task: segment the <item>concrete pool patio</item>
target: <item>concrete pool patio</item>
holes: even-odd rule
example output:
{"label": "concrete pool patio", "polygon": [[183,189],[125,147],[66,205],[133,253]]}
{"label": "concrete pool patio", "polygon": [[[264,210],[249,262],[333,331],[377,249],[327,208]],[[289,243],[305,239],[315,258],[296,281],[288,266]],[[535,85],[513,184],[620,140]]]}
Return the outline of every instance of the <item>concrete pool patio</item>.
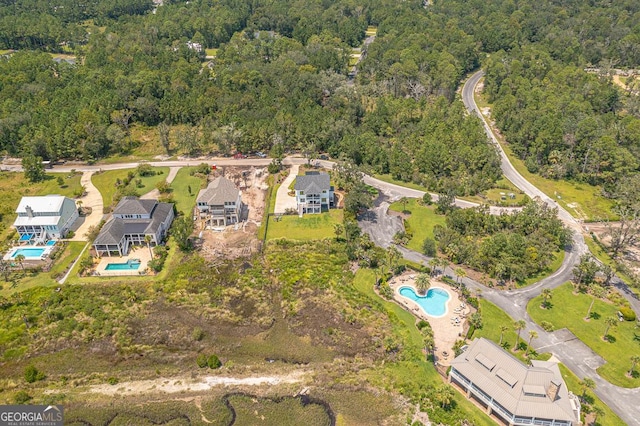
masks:
{"label": "concrete pool patio", "polygon": [[[148,262],[152,259],[147,246],[136,246],[132,248],[127,256],[105,256],[101,257],[99,262],[95,268],[95,275],[104,276],[132,276],[143,275],[146,273]],[[132,260],[140,260],[140,265],[138,269],[122,270],[108,270],[106,269],[109,264],[123,264]]]}
{"label": "concrete pool patio", "polygon": [[[405,287],[411,287],[417,294],[417,289],[415,285],[415,279],[418,274],[414,272],[409,272],[393,278],[388,282],[394,293],[394,300],[405,309],[410,312],[419,319],[423,319],[429,322],[433,331],[435,344],[435,359],[438,364],[448,366],[455,356],[452,349],[456,341],[464,338],[465,326],[466,318],[471,314],[471,308],[461,300],[456,289],[445,283],[433,278],[431,288],[441,288],[448,292],[450,298],[447,302],[447,311],[443,316],[435,317],[426,314],[422,308],[415,302],[403,296],[399,292],[400,288]],[[454,321],[456,317],[460,320],[458,322]],[[465,307],[460,309],[461,305]]]}

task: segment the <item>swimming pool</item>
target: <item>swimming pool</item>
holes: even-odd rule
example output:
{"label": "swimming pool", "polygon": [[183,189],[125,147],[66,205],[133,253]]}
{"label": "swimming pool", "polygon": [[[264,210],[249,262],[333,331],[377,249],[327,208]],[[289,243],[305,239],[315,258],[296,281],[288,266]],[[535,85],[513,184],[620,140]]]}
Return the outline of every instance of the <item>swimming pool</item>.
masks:
{"label": "swimming pool", "polygon": [[19,255],[25,256],[25,259],[41,259],[42,255],[44,254],[45,250],[44,248],[17,248],[11,255],[12,260]]}
{"label": "swimming pool", "polygon": [[441,288],[435,287],[428,290],[425,296],[421,296],[416,293],[412,287],[401,287],[399,290],[400,295],[409,299],[417,303],[427,315],[434,317],[440,317],[446,314],[447,310],[447,302],[450,298],[449,293],[445,290]]}
{"label": "swimming pool", "polygon": [[106,265],[105,270],[108,271],[135,270],[137,270],[140,266],[141,262],[137,261],[128,261],[130,262],[122,263],[110,263]]}
{"label": "swimming pool", "polygon": [[55,240],[49,240],[46,244],[47,246],[51,246],[55,245],[57,241]]}

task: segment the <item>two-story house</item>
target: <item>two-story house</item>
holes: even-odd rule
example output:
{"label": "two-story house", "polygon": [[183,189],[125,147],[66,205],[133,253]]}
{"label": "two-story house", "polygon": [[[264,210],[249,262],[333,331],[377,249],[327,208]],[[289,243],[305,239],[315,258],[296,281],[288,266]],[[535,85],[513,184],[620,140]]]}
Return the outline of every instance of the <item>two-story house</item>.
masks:
{"label": "two-story house", "polygon": [[67,233],[79,216],[78,210],[74,201],[70,198],[59,195],[48,195],[46,196],[30,196],[22,198],[16,210],[18,215],[13,225],[20,235],[20,241],[33,241],[37,243],[43,243],[50,239],[65,237]]}
{"label": "two-story house", "polygon": [[241,191],[227,178],[220,176],[210,182],[206,189],[201,189],[197,197],[196,207],[200,217],[206,219],[207,223],[212,226],[225,226],[239,222],[242,211]]}
{"label": "two-story house", "polygon": [[299,214],[312,213],[320,213],[324,210],[328,210],[334,204],[334,193],[333,188],[330,183],[330,175],[325,173],[309,171],[305,175],[297,176],[294,187],[296,200]]}
{"label": "two-story house", "polygon": [[135,197],[129,196],[123,198],[114,209],[112,219],[105,224],[94,242],[93,247],[98,256],[109,256],[116,255],[123,256],[127,254],[131,246],[147,244],[147,235],[149,240],[149,244],[155,246],[163,241],[174,218],[174,211],[173,204],[167,203],[162,203],[152,199],[139,199]]}

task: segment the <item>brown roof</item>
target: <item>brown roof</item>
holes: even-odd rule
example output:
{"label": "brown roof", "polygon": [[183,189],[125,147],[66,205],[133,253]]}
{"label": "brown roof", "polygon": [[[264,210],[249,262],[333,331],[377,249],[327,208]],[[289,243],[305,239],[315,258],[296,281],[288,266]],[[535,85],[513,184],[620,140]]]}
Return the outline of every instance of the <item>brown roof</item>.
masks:
{"label": "brown roof", "polygon": [[207,188],[200,190],[197,198],[197,202],[205,202],[209,205],[224,205],[224,202],[236,202],[240,192],[236,187],[234,183],[224,177],[220,176],[210,182]]}
{"label": "brown roof", "polygon": [[[503,407],[516,416],[521,416],[571,421],[577,423],[577,413],[574,409],[569,397],[569,393],[560,373],[557,363],[546,361],[532,361],[532,366],[527,366],[512,356],[493,342],[486,339],[480,338],[473,341],[465,351],[451,362],[451,367],[469,380]],[[553,402],[547,393],[552,381],[560,387],[556,398]]]}

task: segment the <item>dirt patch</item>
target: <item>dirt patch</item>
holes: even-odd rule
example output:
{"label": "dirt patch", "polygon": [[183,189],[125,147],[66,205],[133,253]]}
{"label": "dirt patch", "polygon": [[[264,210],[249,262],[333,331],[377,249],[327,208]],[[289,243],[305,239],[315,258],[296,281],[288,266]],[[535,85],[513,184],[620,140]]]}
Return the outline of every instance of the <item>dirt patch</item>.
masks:
{"label": "dirt patch", "polygon": [[265,209],[265,198],[268,187],[266,180],[268,174],[266,168],[229,166],[222,169],[220,173],[233,182],[242,192],[242,200],[246,207],[242,218],[243,222],[236,225],[228,226],[222,231],[198,228],[197,233],[202,232],[201,249],[202,256],[208,260],[223,259],[235,259],[243,257],[248,257],[260,250],[260,243],[257,237],[257,231],[261,223]]}
{"label": "dirt patch", "polygon": [[[592,238],[591,234],[595,235],[600,242],[606,246],[610,245],[611,239],[607,229],[610,227],[616,228],[620,226],[620,222],[611,222],[607,223],[603,222],[596,222],[592,223],[583,224],[583,229],[591,235],[585,235],[585,238]],[[621,261],[636,274],[640,274],[640,244],[636,244],[627,247],[622,254]]]}

